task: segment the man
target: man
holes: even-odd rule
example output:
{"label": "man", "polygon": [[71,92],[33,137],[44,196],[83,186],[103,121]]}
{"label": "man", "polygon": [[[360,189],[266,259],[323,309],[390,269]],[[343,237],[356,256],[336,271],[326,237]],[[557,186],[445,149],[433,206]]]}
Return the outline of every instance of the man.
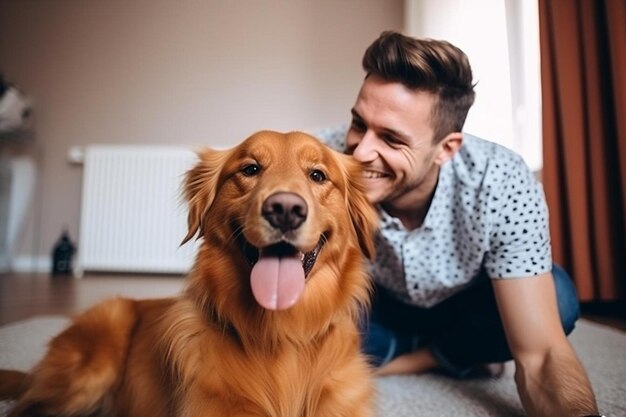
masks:
{"label": "man", "polygon": [[364,348],[378,368],[379,375],[423,372],[438,368],[463,378],[485,364],[515,359],[515,379],[523,406],[530,416],[575,416],[598,415],[595,398],[584,370],[566,338],[578,316],[577,296],[567,274],[552,265],[547,212],[542,189],[519,156],[497,145],[460,132],[475,96],[470,65],[464,53],[447,42],[415,39],[393,32],[384,32],[367,50],[362,61],[366,76],[352,111],[352,122],[345,138],[344,149],[363,164],[369,199],[380,207],[381,229],[377,242],[377,261],[371,268],[376,287],[372,312],[364,332]]}

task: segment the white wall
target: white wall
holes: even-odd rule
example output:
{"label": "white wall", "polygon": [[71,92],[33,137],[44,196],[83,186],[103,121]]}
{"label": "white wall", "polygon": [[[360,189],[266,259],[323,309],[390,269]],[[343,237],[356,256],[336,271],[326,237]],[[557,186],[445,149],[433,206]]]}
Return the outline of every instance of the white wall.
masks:
{"label": "white wall", "polygon": [[363,75],[360,62],[364,49],[385,29],[403,30],[403,0],[318,0],[208,1],[122,0],[57,0],[53,1],[0,1],[0,69],[9,80],[18,84],[35,102],[35,147],[42,191],[34,198],[38,204],[30,209],[27,227],[18,249],[20,255],[49,257],[51,247],[65,224],[76,240],[80,207],[81,167],[67,164],[67,151],[70,146],[103,143],[204,144],[214,146],[230,146],[259,129],[311,129],[346,122]]}

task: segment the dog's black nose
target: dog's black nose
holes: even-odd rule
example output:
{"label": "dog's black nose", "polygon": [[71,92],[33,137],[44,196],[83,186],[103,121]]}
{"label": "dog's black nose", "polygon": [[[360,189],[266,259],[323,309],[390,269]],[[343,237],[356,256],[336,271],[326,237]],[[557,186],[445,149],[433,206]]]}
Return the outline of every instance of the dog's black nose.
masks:
{"label": "dog's black nose", "polygon": [[274,228],[278,228],[283,232],[296,229],[306,220],[308,212],[308,208],[305,200],[297,194],[289,192],[278,192],[268,197],[263,204],[262,209],[262,215]]}

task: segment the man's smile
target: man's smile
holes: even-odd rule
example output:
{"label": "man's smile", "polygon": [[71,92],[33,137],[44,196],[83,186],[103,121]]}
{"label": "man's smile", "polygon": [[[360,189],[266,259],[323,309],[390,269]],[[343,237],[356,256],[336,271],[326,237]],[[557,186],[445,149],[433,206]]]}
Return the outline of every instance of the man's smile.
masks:
{"label": "man's smile", "polygon": [[385,177],[389,177],[389,175],[383,172],[377,171],[368,170],[364,170],[363,173],[363,177],[367,179],[377,179]]}

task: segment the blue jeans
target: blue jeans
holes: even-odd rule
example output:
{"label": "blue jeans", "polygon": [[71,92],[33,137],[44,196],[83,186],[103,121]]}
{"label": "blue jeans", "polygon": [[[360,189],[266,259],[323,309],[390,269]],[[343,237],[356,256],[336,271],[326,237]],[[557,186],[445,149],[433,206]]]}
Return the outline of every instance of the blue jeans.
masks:
{"label": "blue jeans", "polygon": [[[512,359],[495,300],[492,286],[485,273],[481,275],[478,284],[454,296],[431,308],[422,308],[406,304],[391,297],[384,289],[377,287],[373,297],[370,315],[362,327],[363,343],[362,348],[374,366],[381,366],[397,356],[428,346],[443,368],[457,376],[463,376],[477,364],[503,362]],[[575,288],[568,274],[557,265],[553,265],[552,272],[556,289],[558,308],[563,328],[567,335],[572,331],[580,314],[578,299]]]}

